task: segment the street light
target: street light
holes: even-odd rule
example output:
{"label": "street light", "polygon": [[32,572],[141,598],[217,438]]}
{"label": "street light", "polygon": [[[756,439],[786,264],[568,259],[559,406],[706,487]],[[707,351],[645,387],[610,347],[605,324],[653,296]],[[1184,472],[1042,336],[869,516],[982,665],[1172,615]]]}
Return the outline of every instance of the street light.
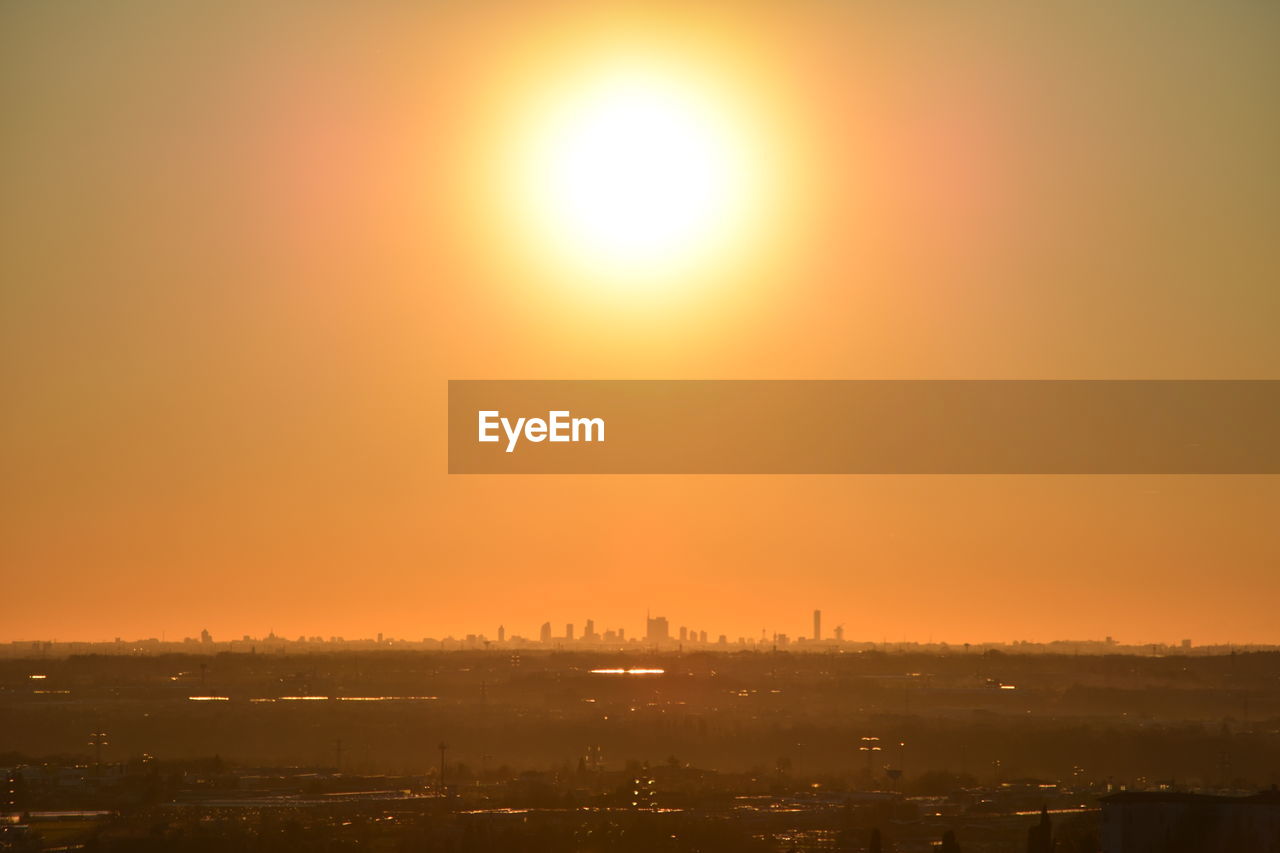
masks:
{"label": "street light", "polygon": [[862,737],[859,751],[865,753],[867,768],[867,774],[869,778],[874,778],[872,769],[873,753],[882,751],[879,737]]}
{"label": "street light", "polygon": [[102,756],[102,747],[110,744],[109,743],[106,732],[99,730],[90,733],[89,738],[88,745],[94,747],[95,753],[95,769],[98,774],[101,774]]}

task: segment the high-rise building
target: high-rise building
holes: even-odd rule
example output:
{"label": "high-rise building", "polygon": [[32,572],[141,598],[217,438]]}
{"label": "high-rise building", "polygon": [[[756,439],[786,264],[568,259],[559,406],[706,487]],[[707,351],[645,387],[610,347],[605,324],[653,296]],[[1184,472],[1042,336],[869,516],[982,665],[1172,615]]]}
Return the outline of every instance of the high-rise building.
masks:
{"label": "high-rise building", "polygon": [[545,644],[551,642],[552,632],[551,624],[549,621],[542,624],[540,631],[540,642]]}
{"label": "high-rise building", "polygon": [[821,610],[816,608],[813,612],[813,640],[818,641],[822,639],[821,626]]}
{"label": "high-rise building", "polygon": [[565,630],[565,639],[568,641],[574,641],[574,625],[571,623],[567,623]]}
{"label": "high-rise building", "polygon": [[682,625],[679,630],[679,641],[682,643],[688,641],[688,628]]}
{"label": "high-rise building", "polygon": [[598,636],[595,631],[594,626],[594,621],[591,619],[587,619],[585,623],[584,632],[582,638],[585,641],[594,641],[598,639]]}
{"label": "high-rise building", "polygon": [[837,642],[843,642],[844,638],[844,632],[843,625],[837,625],[833,631],[834,637]]}
{"label": "high-rise building", "polygon": [[666,617],[661,616],[648,618],[647,619],[646,641],[656,643],[665,642],[670,639],[669,623]]}
{"label": "high-rise building", "polygon": [[497,632],[497,638],[499,643],[505,642],[505,626],[499,625]]}

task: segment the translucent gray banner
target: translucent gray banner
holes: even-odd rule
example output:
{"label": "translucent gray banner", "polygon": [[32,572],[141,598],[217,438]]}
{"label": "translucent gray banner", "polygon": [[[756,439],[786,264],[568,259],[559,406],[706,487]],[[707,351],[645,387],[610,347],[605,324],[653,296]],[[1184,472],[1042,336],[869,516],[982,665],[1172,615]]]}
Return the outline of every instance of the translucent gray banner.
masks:
{"label": "translucent gray banner", "polygon": [[1242,380],[1188,381],[703,381],[548,381],[450,381],[449,386],[449,471],[458,474],[731,474],[1280,474],[1280,381]]}

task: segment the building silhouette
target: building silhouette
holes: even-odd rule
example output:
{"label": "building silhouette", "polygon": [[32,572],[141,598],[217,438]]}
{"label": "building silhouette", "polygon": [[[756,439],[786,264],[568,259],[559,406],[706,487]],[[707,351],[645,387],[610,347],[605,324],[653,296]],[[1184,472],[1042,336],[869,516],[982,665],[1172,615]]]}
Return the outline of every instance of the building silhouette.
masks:
{"label": "building silhouette", "polygon": [[1106,853],[1128,853],[1132,851],[1195,851],[1199,853],[1271,853],[1280,848],[1280,791],[1273,789],[1251,796],[1220,796],[1204,794],[1171,792],[1123,792],[1102,797],[1102,850]]}
{"label": "building silhouette", "polygon": [[1035,825],[1029,828],[1026,849],[1028,853],[1053,853],[1054,849],[1052,827],[1047,808],[1043,807],[1041,812],[1040,821]]}
{"label": "building silhouette", "polygon": [[670,640],[670,633],[669,624],[667,618],[662,616],[647,618],[646,637],[647,642],[658,643],[666,642]]}

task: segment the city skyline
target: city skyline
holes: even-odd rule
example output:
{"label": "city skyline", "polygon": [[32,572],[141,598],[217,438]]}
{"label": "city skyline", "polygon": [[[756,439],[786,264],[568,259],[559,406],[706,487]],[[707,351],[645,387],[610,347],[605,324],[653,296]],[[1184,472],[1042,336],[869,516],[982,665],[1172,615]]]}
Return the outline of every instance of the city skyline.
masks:
{"label": "city skyline", "polygon": [[397,636],[387,632],[348,635],[304,633],[296,635],[269,629],[266,634],[236,634],[216,635],[207,628],[192,636],[117,637],[82,640],[51,638],[21,638],[0,642],[0,646],[21,651],[44,645],[138,646],[157,643],[196,651],[231,646],[283,644],[459,649],[502,648],[592,648],[628,650],[660,649],[781,650],[819,651],[840,648],[864,650],[900,650],[905,648],[952,649],[1028,648],[1078,652],[1083,649],[1137,652],[1249,649],[1259,650],[1280,649],[1280,643],[1196,642],[1187,636],[1174,640],[1121,640],[1109,634],[1099,638],[1054,638],[1042,641],[1023,638],[952,641],[945,638],[871,638],[847,632],[844,621],[835,625],[828,636],[821,632],[823,613],[821,608],[811,611],[813,633],[807,635],[776,631],[762,625],[758,635],[719,633],[703,628],[675,624],[667,617],[646,612],[642,630],[631,631],[625,626],[600,626],[588,616],[579,632],[574,622],[545,621],[535,630],[524,633],[511,630],[505,622],[499,623],[491,634],[481,631],[444,632],[438,635]]}

